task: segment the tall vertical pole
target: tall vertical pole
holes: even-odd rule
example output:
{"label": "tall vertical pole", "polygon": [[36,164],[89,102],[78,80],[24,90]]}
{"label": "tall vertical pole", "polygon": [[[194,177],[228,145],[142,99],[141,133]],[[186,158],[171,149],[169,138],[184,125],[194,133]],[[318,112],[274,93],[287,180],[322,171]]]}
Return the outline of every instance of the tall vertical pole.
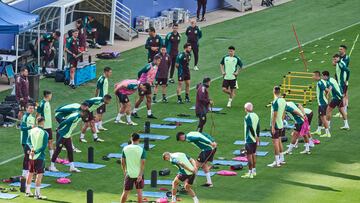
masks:
{"label": "tall vertical pole", "polygon": [[18,56],[19,42],[19,34],[17,34],[16,37],[16,54],[15,69],[15,74],[17,74],[18,70]]}
{"label": "tall vertical pole", "polygon": [[304,54],[304,52],[298,38],[298,36],[296,32],[295,26],[293,25],[292,24],[292,28],[297,42],[299,50],[300,50],[300,55],[302,59],[304,65],[305,71],[306,72],[310,71],[308,69],[308,68],[306,60]]}
{"label": "tall vertical pole", "polygon": [[38,65],[40,68],[40,23],[38,26],[37,41],[37,48],[38,46],[37,51],[37,57],[38,55],[37,60]]}
{"label": "tall vertical pole", "polygon": [[110,31],[109,42],[112,46],[114,43],[115,28],[115,24],[116,10],[116,4],[117,0],[112,0],[111,16],[109,17],[111,18],[110,25]]}
{"label": "tall vertical pole", "polygon": [[59,47],[58,63],[58,67],[57,67],[59,70],[62,69],[63,65],[64,46],[64,38],[65,32],[64,34],[65,26],[65,8],[63,7],[61,7],[60,14],[60,30]]}

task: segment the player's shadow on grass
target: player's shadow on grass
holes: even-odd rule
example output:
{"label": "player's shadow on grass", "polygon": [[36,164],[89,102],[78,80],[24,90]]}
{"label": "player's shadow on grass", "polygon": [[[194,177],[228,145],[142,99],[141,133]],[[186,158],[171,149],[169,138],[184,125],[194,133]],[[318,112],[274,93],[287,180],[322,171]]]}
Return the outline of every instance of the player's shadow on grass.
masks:
{"label": "player's shadow on grass", "polygon": [[48,202],[61,203],[72,203],[67,201],[62,201],[50,199],[46,199],[46,200],[41,201],[44,202]]}
{"label": "player's shadow on grass", "polygon": [[341,192],[340,190],[334,189],[331,187],[319,185],[304,183],[298,182],[287,180],[281,180],[281,183],[290,184],[288,185],[293,185],[297,186],[310,188],[316,190],[328,191],[337,192]]}
{"label": "player's shadow on grass", "polygon": [[360,176],[351,175],[337,172],[327,171],[322,171],[319,173],[330,176],[337,177],[345,179],[356,180],[360,180]]}

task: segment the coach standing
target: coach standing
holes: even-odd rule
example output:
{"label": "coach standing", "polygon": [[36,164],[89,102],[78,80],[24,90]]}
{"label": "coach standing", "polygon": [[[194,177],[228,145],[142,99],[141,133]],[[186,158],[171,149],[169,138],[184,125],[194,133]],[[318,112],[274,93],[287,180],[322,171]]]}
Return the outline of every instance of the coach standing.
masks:
{"label": "coach standing", "polygon": [[198,26],[197,27],[196,22],[193,18],[190,23],[192,24],[186,29],[187,42],[190,43],[194,54],[194,69],[195,71],[199,70],[197,66],[199,57],[198,52],[199,54],[199,40],[202,36],[202,32]]}
{"label": "coach standing", "polygon": [[167,50],[167,53],[170,55],[171,65],[169,81],[170,83],[174,83],[173,77],[175,69],[176,59],[176,58],[178,54],[178,47],[180,43],[181,37],[180,33],[178,33],[178,24],[174,23],[176,24],[173,24],[173,31],[167,34],[166,38],[165,39],[165,46]]}
{"label": "coach standing", "polygon": [[196,101],[195,111],[196,115],[199,119],[198,129],[196,129],[200,132],[202,132],[207,119],[206,120],[206,115],[209,110],[209,106],[213,103],[211,99],[209,98],[208,89],[210,86],[211,79],[207,77],[203,79],[203,83],[200,85],[199,86],[197,90]]}
{"label": "coach standing", "polygon": [[145,45],[145,49],[149,50],[148,51],[148,63],[151,63],[153,60],[155,55],[159,53],[160,51],[160,49],[163,45],[163,41],[160,35],[156,34],[155,28],[154,27],[150,27],[149,30],[149,37],[148,37]]}
{"label": "coach standing", "polygon": [[[197,21],[206,21],[205,16],[206,10],[207,0],[197,0]],[[200,13],[202,7],[202,17],[200,20]]]}
{"label": "coach standing", "polygon": [[29,87],[28,74],[28,70],[24,67],[20,69],[20,74],[16,79],[16,83],[15,87],[16,93],[16,98],[20,108],[18,115],[18,119],[21,120],[23,113],[23,111],[25,111],[30,98],[29,95]]}

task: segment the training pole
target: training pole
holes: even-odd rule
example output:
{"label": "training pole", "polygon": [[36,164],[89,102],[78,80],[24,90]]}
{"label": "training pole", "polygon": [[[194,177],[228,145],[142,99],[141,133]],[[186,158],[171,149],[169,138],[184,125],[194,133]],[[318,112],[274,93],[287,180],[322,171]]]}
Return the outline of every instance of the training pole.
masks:
{"label": "training pole", "polygon": [[359,36],[359,35],[358,33],[354,41],[351,49],[349,53],[349,55],[350,57],[352,53],[358,40]]}
{"label": "training pole", "polygon": [[292,28],[297,42],[299,50],[300,50],[300,55],[302,59],[304,65],[305,71],[306,72],[308,72],[309,71],[305,57],[304,52],[302,48],[301,44],[298,38],[298,36],[296,32],[295,26],[293,25],[292,24]]}

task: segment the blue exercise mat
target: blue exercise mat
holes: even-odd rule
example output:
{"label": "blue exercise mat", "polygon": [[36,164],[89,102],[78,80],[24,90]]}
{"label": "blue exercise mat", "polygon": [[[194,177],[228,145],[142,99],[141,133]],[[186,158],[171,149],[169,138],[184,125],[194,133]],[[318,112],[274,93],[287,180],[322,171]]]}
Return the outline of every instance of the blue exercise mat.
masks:
{"label": "blue exercise mat", "polygon": [[189,123],[194,123],[198,121],[193,119],[179,118],[172,117],[170,118],[166,118],[162,120],[165,121],[170,122],[174,122]]}
{"label": "blue exercise mat", "polygon": [[152,124],[151,123],[150,128],[157,129],[176,129],[177,126],[173,125],[166,125],[156,124]]}
{"label": "blue exercise mat", "polygon": [[9,199],[7,200],[12,199],[13,199],[19,196],[18,194],[14,194],[2,193],[0,191],[0,199]]}
{"label": "blue exercise mat", "polygon": [[[21,182],[20,184],[20,182],[15,182],[8,185],[15,187],[20,187]],[[50,184],[41,184],[40,188],[42,189],[50,186]],[[31,188],[35,188],[35,184],[33,181],[31,184]]]}
{"label": "blue exercise mat", "polygon": [[120,153],[110,153],[106,156],[109,158],[118,158],[118,159],[122,158],[122,154]]}
{"label": "blue exercise mat", "polygon": [[166,197],[166,193],[164,192],[157,192],[147,191],[143,191],[142,193],[143,197],[148,197],[159,198]]}
{"label": "blue exercise mat", "polygon": [[[258,156],[266,156],[268,153],[269,152],[263,151],[257,151],[256,154]],[[232,153],[237,156],[240,155],[240,150],[236,150]]]}
{"label": "blue exercise mat", "polygon": [[[172,185],[172,181],[174,180],[157,180],[157,184],[160,185]],[[151,180],[146,180],[145,179],[144,184],[149,185],[151,184]]]}
{"label": "blue exercise mat", "polygon": [[[92,163],[78,162],[73,162],[75,167],[80,168],[89,169],[93,169],[93,170],[102,168],[106,166],[106,165]],[[69,164],[66,165],[69,166]]]}
{"label": "blue exercise mat", "polygon": [[60,171],[58,172],[45,171],[44,176],[53,177],[58,178],[67,177],[71,175],[71,173],[61,172]]}
{"label": "blue exercise mat", "polygon": [[212,164],[215,165],[231,166],[239,165],[246,166],[249,164],[246,162],[235,161],[229,160],[213,160]]}
{"label": "blue exercise mat", "polygon": [[[237,140],[233,143],[236,145],[245,145],[245,141],[239,140]],[[260,142],[260,146],[265,146],[269,145],[269,142]]]}
{"label": "blue exercise mat", "polygon": [[[215,112],[221,112],[219,111],[223,110],[223,108],[215,107],[211,108],[213,109],[209,109],[210,111]],[[189,109],[194,110],[195,110],[195,106],[194,106]]]}
{"label": "blue exercise mat", "polygon": [[[205,176],[205,172],[201,170],[197,172],[197,176]],[[212,176],[216,175],[216,172],[209,172],[210,174],[210,176]]]}
{"label": "blue exercise mat", "polygon": [[262,131],[264,132],[260,132],[259,136],[262,137],[271,137],[271,135],[272,137],[271,132],[267,131]]}
{"label": "blue exercise mat", "polygon": [[[123,143],[119,146],[122,148],[128,145],[128,143]],[[149,148],[151,149],[155,147],[155,145],[151,144],[149,144]],[[144,144],[142,143],[138,145],[142,147],[144,148]]]}
{"label": "blue exercise mat", "polygon": [[138,134],[140,135],[140,139],[149,138],[149,139],[158,140],[165,140],[169,138],[170,136],[163,135],[153,134]]}

